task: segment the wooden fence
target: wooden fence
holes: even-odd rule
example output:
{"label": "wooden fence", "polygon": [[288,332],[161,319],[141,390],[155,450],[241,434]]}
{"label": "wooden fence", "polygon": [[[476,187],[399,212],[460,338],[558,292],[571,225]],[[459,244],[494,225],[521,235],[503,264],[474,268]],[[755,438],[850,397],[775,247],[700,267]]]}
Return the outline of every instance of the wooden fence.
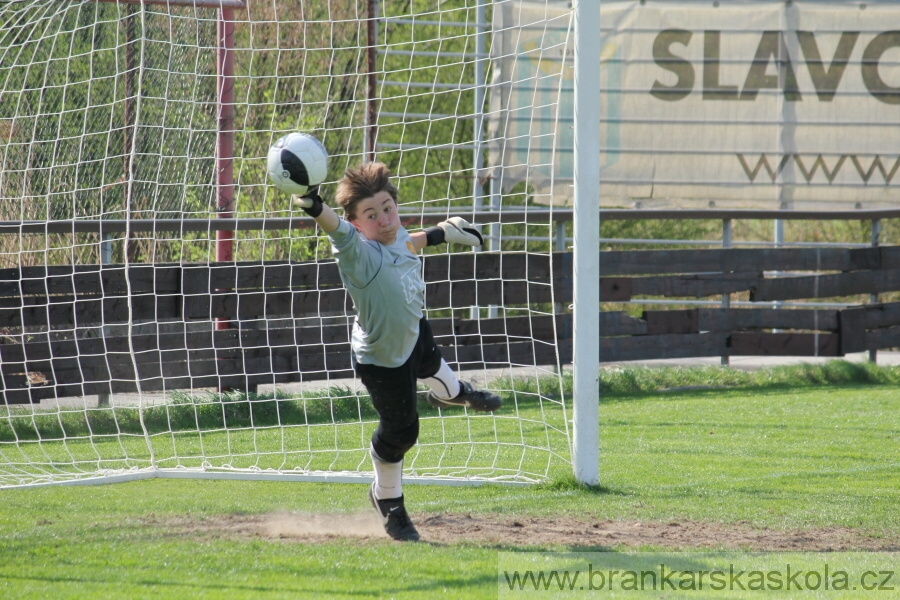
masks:
{"label": "wooden fence", "polygon": [[[165,390],[227,387],[252,390],[259,384],[318,380],[352,375],[348,340],[353,311],[334,262],[258,262],[217,264],[79,265],[0,269],[0,351],[0,391],[6,404],[34,402],[44,398],[130,392]],[[865,248],[772,248],[606,251],[599,254],[601,302],[618,303],[640,298],[719,299],[741,293],[760,306],[646,310],[639,318],[622,311],[600,311],[600,355],[603,362],[674,358],[754,355],[839,357],[849,353],[900,346],[900,302],[877,303],[866,300],[844,308],[787,308],[774,305],[780,301],[860,298],[900,291],[900,245]],[[563,251],[550,255],[481,252],[424,257],[426,293],[430,306],[542,305],[563,307],[555,314],[472,319],[438,318],[431,321],[447,361],[460,370],[572,362],[572,254]],[[776,271],[790,274],[776,278],[765,274]]]}

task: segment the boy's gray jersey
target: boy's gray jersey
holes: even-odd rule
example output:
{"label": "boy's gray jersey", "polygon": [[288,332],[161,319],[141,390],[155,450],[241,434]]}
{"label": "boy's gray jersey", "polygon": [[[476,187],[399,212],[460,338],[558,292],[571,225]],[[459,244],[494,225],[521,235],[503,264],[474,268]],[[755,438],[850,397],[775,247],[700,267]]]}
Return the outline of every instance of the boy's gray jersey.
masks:
{"label": "boy's gray jersey", "polygon": [[351,342],[352,350],[357,362],[393,368],[403,365],[412,352],[419,335],[419,322],[423,315],[425,286],[421,270],[421,263],[407,231],[401,227],[394,242],[388,245],[366,239],[349,222],[342,219],[338,229],[330,234],[333,244],[333,249],[342,280],[353,301],[356,313]]}

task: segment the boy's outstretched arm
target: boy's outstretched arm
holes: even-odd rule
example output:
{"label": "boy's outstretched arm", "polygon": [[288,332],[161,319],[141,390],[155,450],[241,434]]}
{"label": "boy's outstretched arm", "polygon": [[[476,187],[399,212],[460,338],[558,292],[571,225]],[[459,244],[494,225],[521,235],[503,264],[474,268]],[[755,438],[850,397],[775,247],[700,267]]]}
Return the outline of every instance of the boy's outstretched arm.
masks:
{"label": "boy's outstretched arm", "polygon": [[410,234],[414,246],[418,251],[426,247],[446,243],[457,243],[472,246],[481,246],[483,242],[482,235],[474,227],[461,217],[451,217],[451,218],[423,231]]}
{"label": "boy's outstretched arm", "polygon": [[304,196],[300,196],[296,195],[292,196],[292,202],[297,206],[303,209],[309,216],[313,217],[321,229],[327,234],[336,230],[340,224],[340,218],[332,208],[324,203],[316,191]]}

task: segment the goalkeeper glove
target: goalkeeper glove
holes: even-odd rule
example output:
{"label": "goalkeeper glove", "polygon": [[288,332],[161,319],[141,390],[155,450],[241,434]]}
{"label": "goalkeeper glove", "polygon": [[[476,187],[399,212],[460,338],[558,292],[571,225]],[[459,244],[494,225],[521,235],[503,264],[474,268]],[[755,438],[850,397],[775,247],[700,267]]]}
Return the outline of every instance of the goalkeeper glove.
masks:
{"label": "goalkeeper glove", "polygon": [[318,193],[318,189],[314,188],[305,195],[304,196],[294,195],[292,197],[292,203],[302,209],[311,217],[315,218],[319,216],[323,209],[323,201]]}
{"label": "goalkeeper glove", "polygon": [[458,243],[473,246],[481,246],[483,243],[482,235],[469,223],[461,217],[451,217],[450,219],[426,230],[427,245],[431,246],[443,243]]}

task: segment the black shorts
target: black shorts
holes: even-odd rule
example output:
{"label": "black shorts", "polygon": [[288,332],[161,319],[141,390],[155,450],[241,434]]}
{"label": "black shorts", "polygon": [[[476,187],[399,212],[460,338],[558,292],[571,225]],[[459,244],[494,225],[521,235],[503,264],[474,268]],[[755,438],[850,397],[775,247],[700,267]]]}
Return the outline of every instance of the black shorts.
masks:
{"label": "black shorts", "polygon": [[401,367],[391,368],[376,365],[355,363],[354,367],[361,381],[368,391],[375,409],[379,415],[379,424],[372,438],[373,447],[380,458],[387,462],[399,462],[407,451],[416,443],[418,436],[417,381],[435,375],[441,366],[441,353],[434,341],[431,325],[425,317],[419,322],[419,337],[411,355]]}

